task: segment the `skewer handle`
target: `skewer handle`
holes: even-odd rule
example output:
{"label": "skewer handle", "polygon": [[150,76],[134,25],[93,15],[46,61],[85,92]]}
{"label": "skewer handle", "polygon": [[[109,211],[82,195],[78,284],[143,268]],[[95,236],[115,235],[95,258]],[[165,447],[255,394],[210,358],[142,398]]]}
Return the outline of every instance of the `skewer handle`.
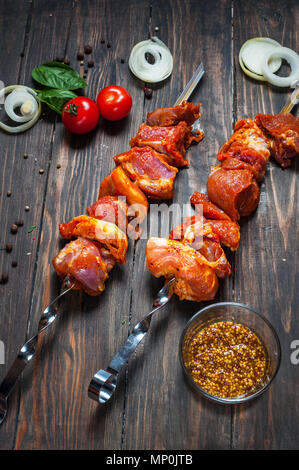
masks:
{"label": "skewer handle", "polygon": [[0,385],[0,426],[5,419],[8,409],[8,398],[15,386],[26,365],[29,363],[35,354],[37,342],[40,336],[55,320],[58,314],[56,303],[59,299],[73,288],[73,285],[64,287],[63,284],[61,294],[53,300],[45,309],[40,319],[37,333],[24,344],[20,350],[16,358]]}

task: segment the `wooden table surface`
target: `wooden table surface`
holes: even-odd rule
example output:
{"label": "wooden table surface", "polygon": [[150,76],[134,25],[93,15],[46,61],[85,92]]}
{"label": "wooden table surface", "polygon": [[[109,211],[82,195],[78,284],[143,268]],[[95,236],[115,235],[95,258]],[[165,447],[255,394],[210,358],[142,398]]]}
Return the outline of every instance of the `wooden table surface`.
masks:
{"label": "wooden table surface", "polygon": [[[238,52],[244,41],[255,36],[268,36],[298,52],[299,10],[298,0],[220,0],[31,0],[0,0],[0,78],[6,85],[18,83],[33,86],[31,72],[33,68],[58,56],[69,56],[73,68],[80,69],[76,56],[79,48],[88,43],[92,45],[95,65],[88,73],[86,94],[94,99],[101,88],[113,83],[126,87],[132,95],[134,104],[130,116],[119,123],[104,123],[94,132],[84,137],[73,136],[66,132],[59,118],[46,110],[37,125],[23,135],[13,136],[1,132],[1,171],[0,175],[1,225],[1,249],[8,241],[13,243],[13,252],[0,251],[1,272],[9,272],[9,283],[0,286],[1,311],[0,322],[0,340],[5,344],[5,364],[0,365],[1,381],[26,338],[35,333],[42,309],[59,293],[59,283],[50,261],[61,246],[57,224],[85,212],[85,208],[96,200],[99,184],[114,167],[113,156],[129,148],[129,140],[150,110],[173,104],[201,60],[206,73],[192,100],[202,103],[202,123],[206,136],[202,142],[188,151],[189,169],[181,171],[176,179],[174,203],[187,203],[194,190],[204,190],[211,165],[215,163],[218,149],[231,134],[236,120],[262,113],[279,113],[290,91],[252,80],[244,75],[238,64]],[[38,347],[37,354],[10,397],[8,417],[0,429],[0,449],[296,449],[299,443],[299,367],[290,362],[291,342],[299,338],[298,265],[299,243],[297,162],[284,171],[272,160],[261,188],[261,200],[255,215],[241,222],[241,242],[238,252],[228,255],[233,267],[233,275],[222,283],[215,301],[240,301],[258,310],[270,320],[278,332],[282,348],[282,361],[278,375],[269,390],[258,399],[245,406],[224,407],[207,402],[192,391],[184,379],[178,356],[178,342],[186,321],[207,303],[183,302],[176,298],[153,319],[150,332],[128,365],[113,400],[102,408],[87,397],[88,384],[93,374],[108,363],[126,339],[131,327],[149,310],[162,281],[154,278],[147,270],[145,262],[146,239],[130,243],[126,265],[113,270],[103,296],[93,298],[79,292],[70,294],[62,303],[61,315]],[[159,28],[158,35],[169,47],[175,57],[172,78],[155,90],[151,100],[145,99],[142,87],[128,70],[129,53],[136,43],[148,38],[150,24]],[[18,219],[24,219],[24,225],[14,236],[9,228]],[[18,267],[10,267],[13,259],[18,261]],[[27,228],[36,225],[31,234]]]}

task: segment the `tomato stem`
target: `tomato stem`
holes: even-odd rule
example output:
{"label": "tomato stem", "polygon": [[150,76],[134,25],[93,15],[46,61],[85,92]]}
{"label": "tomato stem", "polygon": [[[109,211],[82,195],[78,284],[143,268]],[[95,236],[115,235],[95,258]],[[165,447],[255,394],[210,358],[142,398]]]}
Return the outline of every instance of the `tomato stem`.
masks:
{"label": "tomato stem", "polygon": [[82,108],[82,106],[79,106],[75,105],[77,104],[71,103],[65,107],[65,112],[66,112],[75,116],[77,116],[77,112],[79,108]]}

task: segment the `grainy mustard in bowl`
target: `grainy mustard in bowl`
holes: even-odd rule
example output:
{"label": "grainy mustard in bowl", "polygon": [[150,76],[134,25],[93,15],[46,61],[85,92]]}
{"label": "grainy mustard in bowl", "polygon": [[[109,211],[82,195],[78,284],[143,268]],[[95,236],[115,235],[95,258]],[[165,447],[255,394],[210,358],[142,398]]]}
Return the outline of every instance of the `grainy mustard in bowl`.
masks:
{"label": "grainy mustard in bowl", "polygon": [[232,302],[225,302],[210,305],[201,310],[190,319],[182,334],[180,344],[180,358],[183,369],[187,377],[196,390],[205,397],[215,402],[225,404],[236,404],[246,402],[258,396],[266,390],[274,378],[279,368],[281,351],[279,339],[274,329],[267,319],[251,308],[241,304]]}

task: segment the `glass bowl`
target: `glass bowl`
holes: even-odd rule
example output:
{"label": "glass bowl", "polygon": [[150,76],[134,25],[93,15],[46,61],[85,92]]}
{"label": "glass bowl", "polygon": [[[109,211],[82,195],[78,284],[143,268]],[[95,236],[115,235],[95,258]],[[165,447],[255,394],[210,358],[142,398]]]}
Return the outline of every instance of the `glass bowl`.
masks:
{"label": "glass bowl", "polygon": [[[204,308],[194,315],[188,322],[182,333],[180,341],[179,352],[180,360],[185,374],[195,389],[204,397],[220,404],[238,404],[247,402],[259,396],[267,389],[277,373],[280,363],[281,351],[279,339],[274,329],[267,319],[250,307],[244,305],[239,303],[229,302],[223,302],[210,305]],[[261,342],[266,353],[266,365],[264,377],[261,380],[252,390],[243,395],[230,398],[223,398],[209,393],[199,386],[194,380],[188,367],[190,352],[190,343],[199,330],[212,324],[221,321],[231,321],[242,325],[254,332]]]}

